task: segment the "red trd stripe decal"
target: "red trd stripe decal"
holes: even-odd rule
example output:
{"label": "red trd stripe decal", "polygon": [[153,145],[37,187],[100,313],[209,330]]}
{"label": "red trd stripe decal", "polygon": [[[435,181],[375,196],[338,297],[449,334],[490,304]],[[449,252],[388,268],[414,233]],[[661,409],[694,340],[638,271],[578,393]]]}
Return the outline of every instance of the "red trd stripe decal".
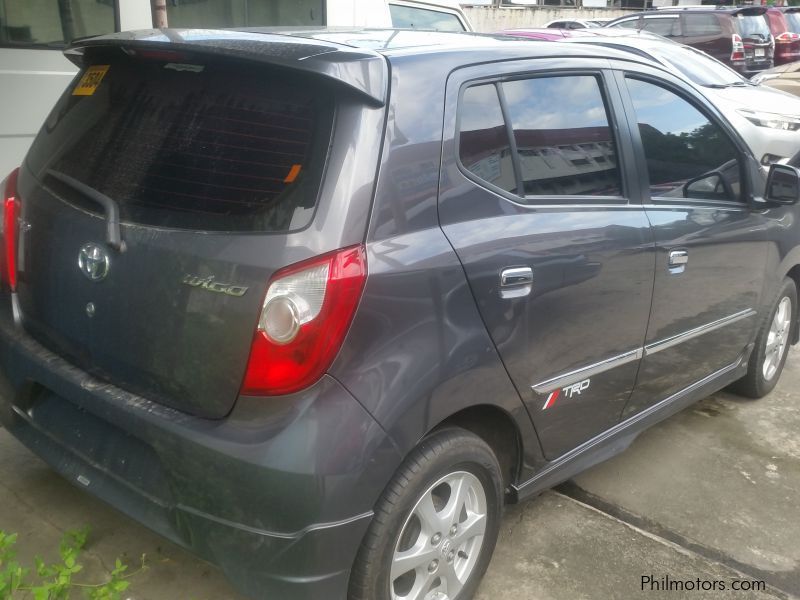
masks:
{"label": "red trd stripe decal", "polygon": [[549,394],[546,401],[543,406],[541,410],[545,410],[552,406],[560,395],[560,389],[557,389]]}

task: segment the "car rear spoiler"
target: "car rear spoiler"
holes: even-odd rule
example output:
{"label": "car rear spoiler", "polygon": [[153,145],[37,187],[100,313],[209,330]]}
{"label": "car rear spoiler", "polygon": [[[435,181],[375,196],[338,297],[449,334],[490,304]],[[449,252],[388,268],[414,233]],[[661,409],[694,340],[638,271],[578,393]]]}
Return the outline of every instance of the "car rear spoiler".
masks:
{"label": "car rear spoiler", "polygon": [[765,6],[745,6],[732,10],[731,9],[731,14],[741,14],[745,16],[760,16],[766,14],[769,7]]}
{"label": "car rear spoiler", "polygon": [[79,67],[83,66],[86,50],[103,47],[117,47],[126,51],[185,52],[193,55],[224,56],[315,74],[356,92],[372,105],[379,107],[385,105],[387,97],[388,71],[386,60],[376,52],[321,40],[282,34],[200,29],[161,29],[125,32],[77,40],[64,50],[65,56]]}

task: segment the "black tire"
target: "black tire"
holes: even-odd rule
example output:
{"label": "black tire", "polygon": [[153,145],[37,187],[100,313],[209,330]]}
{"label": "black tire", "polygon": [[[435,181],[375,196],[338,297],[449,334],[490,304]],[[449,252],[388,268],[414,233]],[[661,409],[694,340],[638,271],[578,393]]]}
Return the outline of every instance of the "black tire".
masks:
{"label": "black tire", "polygon": [[[497,540],[503,507],[503,486],[501,469],[492,450],[481,438],[461,428],[449,427],[435,432],[425,439],[410,453],[387,486],[375,507],[375,515],[358,552],[351,575],[349,590],[349,600],[391,600],[393,585],[404,583],[398,580],[396,584],[390,581],[390,571],[394,554],[407,523],[411,523],[412,513],[418,502],[435,483],[451,474],[467,472],[477,478],[485,494],[486,504],[486,525],[478,555],[460,591],[452,600],[467,600],[472,598],[489,563]],[[412,582],[418,576],[413,572],[408,572]],[[444,547],[443,543],[431,546],[439,550]]]}
{"label": "black tire", "polygon": [[[731,386],[732,391],[738,394],[749,398],[758,399],[763,397],[773,390],[779,380],[787,358],[794,330],[797,325],[797,289],[795,283],[787,277],[784,281],[769,310],[765,315],[760,324],[754,347],[749,360],[747,374]],[[773,376],[766,380],[763,369],[767,355],[767,346],[769,331],[781,302],[784,298],[788,298],[791,303],[791,324],[788,331],[786,331],[787,341],[785,348]]]}

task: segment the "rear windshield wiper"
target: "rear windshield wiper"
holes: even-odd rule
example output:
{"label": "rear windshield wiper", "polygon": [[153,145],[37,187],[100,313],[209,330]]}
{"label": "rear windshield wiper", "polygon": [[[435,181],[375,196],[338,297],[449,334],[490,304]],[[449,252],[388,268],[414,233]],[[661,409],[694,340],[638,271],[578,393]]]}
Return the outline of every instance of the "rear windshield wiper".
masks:
{"label": "rear windshield wiper", "polygon": [[100,205],[104,210],[106,218],[106,240],[107,244],[119,252],[124,251],[124,245],[121,239],[121,231],[119,213],[119,206],[116,201],[95,189],[81,182],[70,176],[55,170],[48,169],[47,174],[58,180],[89,199]]}

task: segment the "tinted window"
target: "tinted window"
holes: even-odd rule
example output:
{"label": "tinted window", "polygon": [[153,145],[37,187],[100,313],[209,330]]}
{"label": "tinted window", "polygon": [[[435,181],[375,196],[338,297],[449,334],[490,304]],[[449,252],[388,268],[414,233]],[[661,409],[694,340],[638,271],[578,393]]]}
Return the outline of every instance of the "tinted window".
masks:
{"label": "tinted window", "polygon": [[761,15],[744,15],[739,12],[734,19],[737,29],[742,37],[757,40],[755,41],[766,42],[770,40],[770,30],[765,18]]}
{"label": "tinted window", "polygon": [[58,174],[65,174],[116,200],[123,220],[147,225],[204,230],[283,231],[306,226],[313,213],[332,125],[332,101],[322,86],[311,86],[265,70],[259,71],[224,62],[196,65],[200,72],[170,68],[162,62],[119,59],[111,65],[90,95],[74,95],[80,83],[73,83],[51,113],[28,156],[28,163],[42,182],[63,199],[96,212],[100,209],[59,179]]}
{"label": "tinted window", "polygon": [[62,47],[75,38],[115,32],[115,2],[110,0],[4,0],[0,4],[0,45],[11,46],[28,46],[37,45]]}
{"label": "tinted window", "polygon": [[420,29],[457,32],[466,30],[456,14],[432,10],[398,5],[390,5],[390,10],[393,28]]}
{"label": "tinted window", "polygon": [[459,154],[462,165],[479,178],[509,192],[516,192],[516,183],[508,135],[496,89],[493,84],[469,87],[464,91],[459,112]]}
{"label": "tinted window", "polygon": [[788,30],[796,33],[800,33],[800,12],[785,12],[784,15],[788,26]]}
{"label": "tinted window", "polygon": [[324,25],[323,0],[167,0],[168,23],[172,27],[188,27],[213,28],[282,25]]}
{"label": "tinted window", "polygon": [[684,15],[684,22],[685,28],[684,35],[689,36],[702,36],[717,35],[723,32],[716,16],[712,14],[694,14],[688,13]]}
{"label": "tinted window", "polygon": [[633,102],[646,158],[650,182],[650,196],[655,197],[684,197],[735,200],[739,198],[739,168],[735,146],[726,134],[689,103],[669,90],[650,83],[634,79],[628,79],[628,86]]}
{"label": "tinted window", "polygon": [[642,29],[666,37],[676,37],[681,36],[679,19],[676,17],[662,17],[658,18],[644,18]]}
{"label": "tinted window", "polygon": [[591,195],[614,196],[620,195],[620,178],[614,141],[598,79],[592,75],[537,78],[507,82],[503,86],[518,152],[525,195]]}

